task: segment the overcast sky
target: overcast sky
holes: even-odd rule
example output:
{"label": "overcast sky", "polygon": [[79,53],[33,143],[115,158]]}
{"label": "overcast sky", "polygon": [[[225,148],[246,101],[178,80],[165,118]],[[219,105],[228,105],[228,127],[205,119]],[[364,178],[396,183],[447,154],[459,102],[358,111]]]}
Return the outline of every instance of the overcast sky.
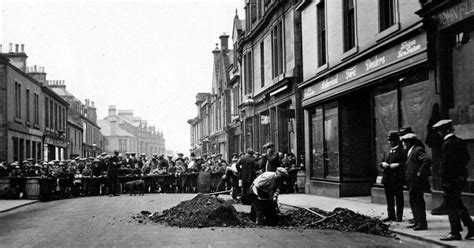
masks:
{"label": "overcast sky", "polygon": [[244,17],[243,8],[244,0],[211,0],[187,1],[183,0],[115,1],[9,1],[1,0],[1,25],[0,34],[3,52],[7,51],[9,43],[25,44],[25,51],[28,55],[27,66],[44,66],[49,80],[65,80],[68,90],[82,101],[87,98],[95,102],[99,118],[103,118],[107,115],[108,105],[117,105],[117,109],[133,109],[135,116],[141,117],[164,132],[167,149],[189,153],[190,135],[188,120],[196,116],[197,112],[194,104],[196,92],[210,92],[212,80],[212,51],[223,32],[231,34],[234,14],[237,8],[240,18]]}

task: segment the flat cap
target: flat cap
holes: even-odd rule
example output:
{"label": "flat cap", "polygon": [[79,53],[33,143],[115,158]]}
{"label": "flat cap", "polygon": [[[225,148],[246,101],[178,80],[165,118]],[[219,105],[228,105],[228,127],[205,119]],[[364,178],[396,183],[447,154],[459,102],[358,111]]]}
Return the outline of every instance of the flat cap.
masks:
{"label": "flat cap", "polygon": [[413,133],[409,133],[407,134],[406,134],[400,137],[401,140],[405,140],[417,138],[415,137],[417,136]]}
{"label": "flat cap", "polygon": [[447,126],[452,124],[452,120],[450,119],[445,119],[441,120],[434,124],[433,127],[435,129],[440,127]]}
{"label": "flat cap", "polygon": [[286,176],[288,176],[288,173],[286,169],[282,167],[278,167],[276,170],[277,173],[282,174]]}

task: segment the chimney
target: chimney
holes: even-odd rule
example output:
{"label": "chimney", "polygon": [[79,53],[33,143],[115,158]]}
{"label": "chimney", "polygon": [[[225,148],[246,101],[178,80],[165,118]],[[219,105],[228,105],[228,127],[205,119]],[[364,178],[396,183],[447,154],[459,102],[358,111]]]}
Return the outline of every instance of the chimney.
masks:
{"label": "chimney", "polygon": [[108,115],[109,117],[112,116],[116,116],[117,114],[117,112],[116,105],[109,105],[108,111]]}
{"label": "chimney", "polygon": [[21,44],[21,53],[25,53],[24,46],[24,44]]}
{"label": "chimney", "polygon": [[46,74],[44,71],[44,67],[38,67],[43,70],[38,70],[38,68],[35,64],[32,68],[31,66],[28,74],[29,75],[35,79],[39,82],[46,85],[50,84],[50,81],[46,80]]}
{"label": "chimney", "polygon": [[0,44],[0,53],[2,53],[2,44]]}
{"label": "chimney", "polygon": [[9,43],[9,52],[8,54],[4,54],[9,60],[10,58],[10,63],[24,72],[26,72],[26,63],[27,55],[24,53],[19,53],[19,44],[15,44],[15,51],[14,53],[13,47],[13,43]]}
{"label": "chimney", "polygon": [[221,46],[221,50],[223,51],[227,51],[228,49],[228,42],[229,34],[228,36],[225,32],[218,38],[220,38]]}

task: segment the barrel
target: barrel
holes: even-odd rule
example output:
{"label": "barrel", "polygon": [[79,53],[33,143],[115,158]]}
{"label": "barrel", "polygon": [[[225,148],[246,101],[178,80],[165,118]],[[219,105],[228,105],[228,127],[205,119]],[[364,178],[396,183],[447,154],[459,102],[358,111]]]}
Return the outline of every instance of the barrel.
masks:
{"label": "barrel", "polygon": [[296,183],[298,191],[298,193],[304,193],[305,191],[305,172],[301,170],[297,172],[297,179]]}
{"label": "barrel", "polygon": [[29,199],[39,199],[40,195],[40,183],[38,178],[28,178],[26,181],[26,198]]}
{"label": "barrel", "polygon": [[197,184],[198,192],[201,193],[207,193],[211,191],[211,173],[209,172],[200,172],[197,179]]}
{"label": "barrel", "polygon": [[0,177],[0,197],[2,197],[6,196],[6,189],[9,188],[10,184],[10,182],[9,178],[5,177]]}

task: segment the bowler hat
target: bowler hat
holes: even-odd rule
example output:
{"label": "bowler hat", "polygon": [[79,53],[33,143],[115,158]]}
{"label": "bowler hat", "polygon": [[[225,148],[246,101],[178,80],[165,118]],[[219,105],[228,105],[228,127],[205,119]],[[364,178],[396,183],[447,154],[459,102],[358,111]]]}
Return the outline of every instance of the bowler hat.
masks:
{"label": "bowler hat", "polygon": [[387,138],[390,141],[399,141],[400,136],[399,135],[397,131],[390,131]]}
{"label": "bowler hat", "polygon": [[399,135],[400,137],[405,135],[406,134],[410,133],[414,133],[411,127],[403,127],[399,129]]}

